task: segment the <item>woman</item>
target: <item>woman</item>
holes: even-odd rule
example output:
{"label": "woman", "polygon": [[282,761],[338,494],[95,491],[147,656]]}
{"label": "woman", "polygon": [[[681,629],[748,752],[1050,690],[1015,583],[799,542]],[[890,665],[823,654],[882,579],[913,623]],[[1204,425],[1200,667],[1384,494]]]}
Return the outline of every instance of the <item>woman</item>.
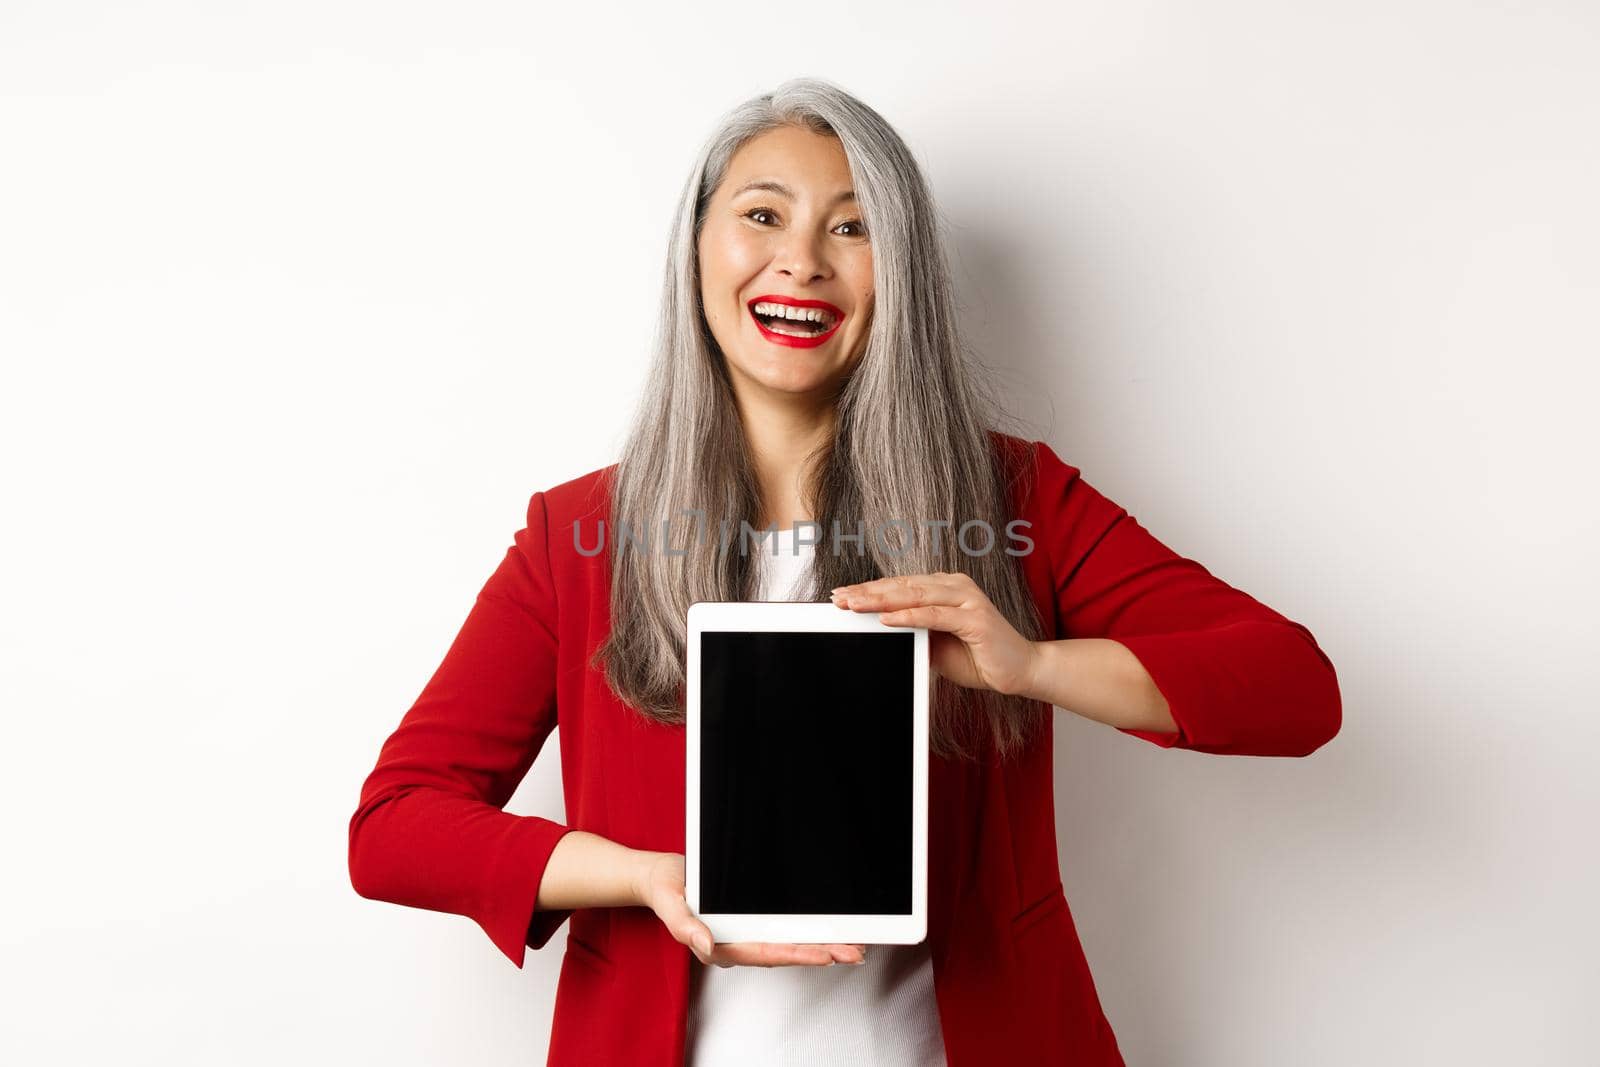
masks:
{"label": "woman", "polygon": [[[962,355],[934,208],[911,152],[880,115],[832,85],[801,78],[732,111],[706,145],[685,188],[673,229],[657,352],[644,398],[619,463],[531,495],[526,524],[484,587],[442,664],[383,748],[350,822],[350,878],[361,896],[471,916],[517,967],[570,918],[548,1054],[550,1064],[1028,1063],[1122,1064],[1062,892],[1053,822],[1051,704],[1162,746],[1216,753],[1304,756],[1337,734],[1342,713],[1334,670],[1310,632],[1167,548],[1042,443],[1000,432],[998,408]],[[830,597],[843,610],[882,612],[886,624],[930,627],[937,682],[931,729],[928,940],[912,946],[717,944],[683,900],[685,611],[693,601]],[[502,810],[558,720],[567,821],[509,814]],[[807,558],[727,549],[700,530],[740,525],[785,531],[813,521],[823,533],[889,530],[889,537],[827,538]],[[983,549],[982,527],[1024,533],[1027,550],[1005,537]],[[641,531],[662,531],[674,551],[638,549]]]}

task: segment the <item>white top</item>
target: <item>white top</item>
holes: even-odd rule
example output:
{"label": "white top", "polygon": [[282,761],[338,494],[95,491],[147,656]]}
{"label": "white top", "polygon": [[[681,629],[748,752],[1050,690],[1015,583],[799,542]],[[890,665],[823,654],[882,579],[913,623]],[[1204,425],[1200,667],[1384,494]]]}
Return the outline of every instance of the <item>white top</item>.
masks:
{"label": "white top", "polygon": [[[687,1067],[807,1067],[821,1063],[839,1067],[945,1067],[946,1059],[935,994],[929,945],[926,940],[918,945],[870,945],[863,965],[730,966],[704,966],[692,955],[685,1060]],[[771,541],[763,542],[759,553],[762,581],[756,600],[798,599],[808,575],[813,547],[797,544],[793,529],[777,531],[776,556]]]}

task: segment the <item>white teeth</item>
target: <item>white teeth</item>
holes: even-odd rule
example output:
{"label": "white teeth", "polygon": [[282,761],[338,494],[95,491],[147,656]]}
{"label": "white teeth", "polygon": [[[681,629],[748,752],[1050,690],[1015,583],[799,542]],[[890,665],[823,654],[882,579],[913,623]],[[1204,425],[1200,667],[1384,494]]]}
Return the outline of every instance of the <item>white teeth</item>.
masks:
{"label": "white teeth", "polygon": [[762,315],[781,317],[796,321],[813,321],[831,325],[833,318],[832,314],[820,308],[802,308],[770,302],[758,302],[753,307],[753,311]]}

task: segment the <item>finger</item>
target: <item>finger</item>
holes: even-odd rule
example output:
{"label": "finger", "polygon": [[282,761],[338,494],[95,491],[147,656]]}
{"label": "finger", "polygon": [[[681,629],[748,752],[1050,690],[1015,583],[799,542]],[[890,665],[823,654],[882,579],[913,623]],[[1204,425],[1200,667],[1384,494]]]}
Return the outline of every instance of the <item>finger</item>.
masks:
{"label": "finger", "polygon": [[825,946],[832,954],[837,963],[860,964],[865,962],[866,952],[865,945],[849,944],[829,944]]}
{"label": "finger", "polygon": [[702,922],[691,919],[668,926],[675,939],[689,947],[702,964],[708,964],[714,961],[717,948],[710,930]]}
{"label": "finger", "polygon": [[880,615],[880,621],[887,625],[921,627],[956,634],[970,633],[976,620],[972,609],[939,605],[902,608],[886,611]]}
{"label": "finger", "polygon": [[923,591],[941,590],[954,591],[962,581],[970,581],[970,577],[964,574],[954,574],[943,572],[890,576],[838,587],[830,592],[837,598],[858,598],[887,596],[913,588]]}
{"label": "finger", "polygon": [[808,965],[827,966],[834,962],[832,955],[821,945],[802,945],[775,943],[738,942],[716,945],[711,962],[721,966],[746,965],[770,967],[788,965]]}
{"label": "finger", "polygon": [[909,607],[934,604],[959,606],[970,603],[977,588],[969,575],[941,573],[890,577],[838,588],[832,595],[834,602],[855,611],[886,611]]}
{"label": "finger", "polygon": [[708,927],[696,920],[686,925],[687,938],[684,943],[688,944],[703,964],[708,964],[714,959],[715,947],[714,939]]}
{"label": "finger", "polygon": [[680,896],[672,896],[659,906],[658,915],[676,941],[689,947],[702,963],[709,963],[715,947],[714,939],[708,927],[688,908],[686,899]]}

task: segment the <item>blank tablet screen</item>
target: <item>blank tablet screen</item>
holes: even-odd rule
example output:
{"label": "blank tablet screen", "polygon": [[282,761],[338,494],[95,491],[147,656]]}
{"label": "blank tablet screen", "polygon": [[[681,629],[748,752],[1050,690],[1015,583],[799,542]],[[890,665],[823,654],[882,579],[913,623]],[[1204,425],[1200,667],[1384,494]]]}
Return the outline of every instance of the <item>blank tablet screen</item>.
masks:
{"label": "blank tablet screen", "polygon": [[910,914],[912,909],[914,634],[892,633],[734,631],[701,634],[700,753],[700,910],[705,913]]}

